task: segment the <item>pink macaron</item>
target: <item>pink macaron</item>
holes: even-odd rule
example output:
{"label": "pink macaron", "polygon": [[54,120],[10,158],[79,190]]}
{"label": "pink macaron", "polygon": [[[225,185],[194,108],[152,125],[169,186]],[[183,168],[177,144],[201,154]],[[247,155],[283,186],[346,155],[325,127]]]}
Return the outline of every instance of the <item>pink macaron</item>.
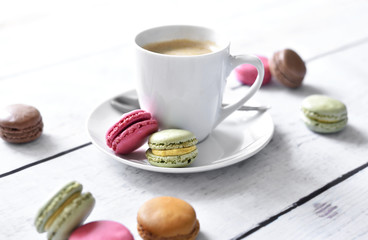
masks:
{"label": "pink macaron", "polygon": [[158,124],[156,120],[152,118],[151,114],[143,110],[133,110],[133,111],[123,114],[120,120],[116,123],[107,131],[106,136],[106,141],[107,145],[111,148],[118,154],[127,154],[132,152],[144,144],[148,136],[154,132],[158,131]]}
{"label": "pink macaron", "polygon": [[134,238],[129,230],[123,225],[117,222],[113,221],[94,221],[79,227],[73,231],[68,240],[134,240]]}
{"label": "pink macaron", "polygon": [[[243,64],[235,68],[235,74],[237,79],[243,84],[248,85],[252,85],[256,79],[258,73],[256,68],[252,65],[248,64]],[[264,66],[265,73],[264,74],[264,78],[262,84],[263,85],[264,85],[268,84],[271,80],[271,75],[268,58],[267,58],[263,56],[257,56],[262,62]]]}

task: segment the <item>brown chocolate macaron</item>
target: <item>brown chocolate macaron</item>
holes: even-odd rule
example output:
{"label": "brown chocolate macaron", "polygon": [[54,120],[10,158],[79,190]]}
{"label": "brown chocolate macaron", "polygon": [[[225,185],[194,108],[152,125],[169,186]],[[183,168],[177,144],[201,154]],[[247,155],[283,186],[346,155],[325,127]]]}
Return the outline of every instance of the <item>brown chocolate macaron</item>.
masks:
{"label": "brown chocolate macaron", "polygon": [[4,140],[11,143],[24,143],[32,141],[36,139],[41,136],[43,128],[43,123],[41,115],[39,111],[35,108],[31,106],[22,104],[13,104],[15,105],[10,105],[0,110],[0,137]]}
{"label": "brown chocolate macaron", "polygon": [[137,218],[138,224],[137,228],[140,236],[145,240],[163,240],[161,239],[170,240],[195,240],[200,230],[199,222],[197,219],[195,211],[191,205],[185,201],[177,198],[165,196],[163,197],[156,197],[144,203],[139,209]]}
{"label": "brown chocolate macaron", "polygon": [[272,76],[282,84],[290,88],[296,88],[301,85],[306,73],[306,67],[304,62],[300,56],[294,51],[290,49],[285,49],[274,53],[274,54],[269,63]]}

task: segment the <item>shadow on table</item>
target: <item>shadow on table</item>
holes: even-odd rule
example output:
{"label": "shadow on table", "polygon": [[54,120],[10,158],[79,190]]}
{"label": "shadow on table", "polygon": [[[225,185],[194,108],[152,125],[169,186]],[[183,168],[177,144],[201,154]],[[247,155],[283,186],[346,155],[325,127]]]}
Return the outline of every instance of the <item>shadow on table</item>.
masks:
{"label": "shadow on table", "polygon": [[274,80],[271,84],[263,86],[261,90],[267,92],[278,92],[287,90],[290,94],[303,96],[305,97],[314,94],[324,94],[324,93],[321,89],[321,88],[316,87],[316,86],[305,83],[303,83],[303,85],[299,87],[294,89],[288,88],[282,85],[275,81]]}
{"label": "shadow on table", "polygon": [[[206,201],[214,199],[227,198],[232,196],[245,194],[252,191],[255,198],[263,198],[267,192],[262,190],[263,186],[270,188],[270,183],[277,183],[275,188],[284,186],[289,183],[289,179],[283,175],[290,167],[293,156],[289,154],[290,140],[285,134],[279,133],[276,127],[273,138],[267,146],[254,156],[234,165],[211,171],[205,172],[182,174],[177,174],[150,172],[129,167],[120,170],[122,175],[128,176],[124,179],[133,185],[141,186],[143,181],[148,183],[144,184],[146,191],[151,192],[155,195],[170,195],[175,194],[185,198],[195,198],[199,201]],[[176,190],[180,185],[180,193]],[[278,178],[276,182],[272,175]],[[277,152],[282,152],[282,154],[274,154]]]}
{"label": "shadow on table", "polygon": [[350,145],[358,146],[362,144],[367,144],[368,141],[367,136],[365,136],[363,132],[359,131],[357,127],[348,123],[346,127],[342,131],[335,133],[327,134],[323,134],[323,137],[325,137],[335,141],[341,141],[347,144],[352,144]]}
{"label": "shadow on table", "polygon": [[200,231],[196,239],[199,240],[210,240],[210,238],[204,234],[204,233]]}

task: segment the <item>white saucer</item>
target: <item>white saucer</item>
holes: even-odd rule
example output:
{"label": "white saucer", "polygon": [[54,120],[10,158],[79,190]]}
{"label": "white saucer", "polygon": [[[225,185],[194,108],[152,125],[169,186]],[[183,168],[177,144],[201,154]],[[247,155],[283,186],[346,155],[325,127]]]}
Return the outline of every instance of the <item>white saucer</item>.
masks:
{"label": "white saucer", "polygon": [[209,137],[197,145],[198,149],[198,155],[194,162],[188,167],[182,168],[163,168],[150,165],[146,159],[145,152],[148,148],[147,143],[133,153],[126,155],[117,155],[105,144],[105,136],[106,132],[113,124],[119,120],[122,113],[116,110],[110,106],[109,99],[97,107],[90,115],[87,122],[87,129],[92,143],[109,156],[123,163],[133,167],[156,172],[173,173],[187,173],[202,172],[222,168],[242,161],[254,155],[266,146],[271,139],[274,131],[274,125],[271,117],[268,112],[244,111],[237,111],[231,115],[226,119],[213,131]]}

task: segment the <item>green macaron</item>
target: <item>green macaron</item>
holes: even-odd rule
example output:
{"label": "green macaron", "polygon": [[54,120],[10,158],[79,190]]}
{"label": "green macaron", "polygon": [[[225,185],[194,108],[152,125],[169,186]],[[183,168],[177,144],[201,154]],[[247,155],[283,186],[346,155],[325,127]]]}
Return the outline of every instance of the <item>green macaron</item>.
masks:
{"label": "green macaron", "polygon": [[38,232],[47,232],[49,240],[67,239],[70,233],[88,217],[94,206],[95,200],[91,193],[82,193],[82,185],[74,181],[67,184],[51,197],[38,212],[35,219],[34,224]]}
{"label": "green macaron", "polygon": [[189,131],[181,129],[167,129],[155,133],[151,135],[149,139],[148,144],[150,148],[146,152],[146,156],[150,164],[160,167],[185,167],[189,165],[193,162],[196,157],[198,153],[196,146],[197,142],[198,142],[194,134]]}
{"label": "green macaron", "polygon": [[311,95],[304,99],[302,103],[301,109],[302,113],[302,119],[308,128],[315,132],[322,133],[332,133],[340,131],[345,128],[348,120],[347,111],[345,104],[338,100],[324,95]]}

